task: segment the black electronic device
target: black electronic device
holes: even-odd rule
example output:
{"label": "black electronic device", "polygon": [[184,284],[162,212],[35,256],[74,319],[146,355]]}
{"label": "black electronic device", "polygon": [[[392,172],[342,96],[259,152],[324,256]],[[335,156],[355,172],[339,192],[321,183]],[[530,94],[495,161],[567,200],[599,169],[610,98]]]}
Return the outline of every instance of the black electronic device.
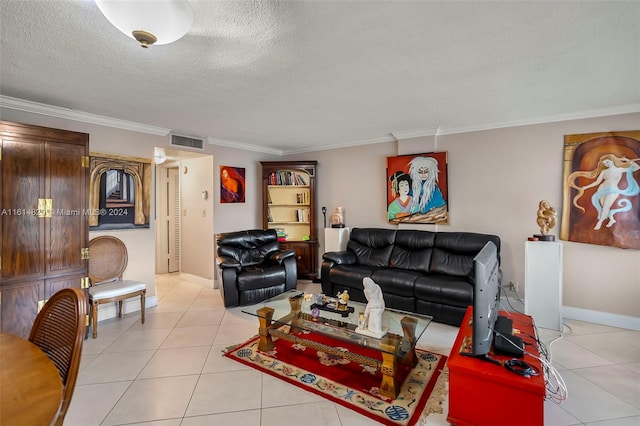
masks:
{"label": "black electronic device", "polygon": [[509,334],[504,334],[496,333],[494,339],[494,352],[498,354],[502,354],[514,356],[520,358],[524,356],[524,345],[523,341],[520,337]]}
{"label": "black electronic device", "polygon": [[500,273],[497,246],[489,240],[474,258],[474,293],[472,323],[472,338],[469,356],[473,356],[485,358],[490,351],[494,337],[494,326],[498,317],[499,301],[499,288]]}
{"label": "black electronic device", "polygon": [[509,335],[513,334],[513,320],[503,315],[499,315],[494,326],[494,333],[505,335]]}

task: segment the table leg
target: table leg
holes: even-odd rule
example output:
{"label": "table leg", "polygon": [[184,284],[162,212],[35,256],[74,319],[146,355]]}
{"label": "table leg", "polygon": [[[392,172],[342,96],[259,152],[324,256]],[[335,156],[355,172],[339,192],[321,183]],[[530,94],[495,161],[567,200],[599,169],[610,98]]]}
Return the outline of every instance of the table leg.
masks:
{"label": "table leg", "polygon": [[267,352],[272,350],[274,346],[273,341],[269,332],[271,326],[274,309],[269,307],[262,307],[257,312],[259,316],[259,341],[258,348],[260,351]]}
{"label": "table leg", "polygon": [[399,390],[399,384],[396,377],[397,369],[397,354],[398,340],[394,337],[386,336],[381,344],[382,352],[382,364],[380,369],[382,376],[382,381],[380,387],[380,395],[393,399],[397,397]]}
{"label": "table leg", "polygon": [[413,369],[417,364],[417,357],[415,351],[415,331],[417,324],[417,319],[410,317],[403,317],[401,321],[401,325],[403,330],[403,338],[401,344],[401,350],[406,352],[406,355],[402,358],[401,362],[406,365],[410,365]]}
{"label": "table leg", "polygon": [[290,312],[291,320],[291,328],[290,332],[294,332],[293,328],[300,332],[300,321],[301,323],[300,315],[302,311],[302,307],[303,297],[294,297],[289,299],[290,306],[291,310]]}

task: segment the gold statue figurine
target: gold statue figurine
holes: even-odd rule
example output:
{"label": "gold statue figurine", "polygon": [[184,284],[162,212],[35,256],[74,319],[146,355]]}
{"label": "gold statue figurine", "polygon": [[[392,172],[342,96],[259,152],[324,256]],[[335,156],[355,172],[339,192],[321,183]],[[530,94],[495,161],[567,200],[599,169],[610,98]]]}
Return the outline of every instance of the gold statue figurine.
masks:
{"label": "gold statue figurine", "polygon": [[555,210],[547,200],[543,200],[539,202],[539,207],[537,211],[537,223],[540,228],[541,236],[543,237],[542,240],[552,241],[556,238],[548,235],[549,231],[556,225],[556,218],[557,214]]}

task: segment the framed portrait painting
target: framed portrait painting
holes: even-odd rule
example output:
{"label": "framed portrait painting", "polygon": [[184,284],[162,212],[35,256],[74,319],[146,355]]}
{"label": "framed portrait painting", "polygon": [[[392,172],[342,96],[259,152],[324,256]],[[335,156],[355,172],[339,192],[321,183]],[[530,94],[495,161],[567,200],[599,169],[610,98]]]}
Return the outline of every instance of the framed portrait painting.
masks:
{"label": "framed portrait painting", "polygon": [[245,194],[246,190],[245,183],[245,168],[226,166],[220,166],[220,203],[245,203]]}
{"label": "framed portrait painting", "polygon": [[635,249],[640,249],[640,131],[631,131],[569,135],[565,135],[564,142],[563,183],[564,200],[560,238],[568,241]]}
{"label": "framed portrait painting", "polygon": [[421,154],[387,157],[387,216],[389,223],[449,224],[448,198],[447,152],[436,152]]}

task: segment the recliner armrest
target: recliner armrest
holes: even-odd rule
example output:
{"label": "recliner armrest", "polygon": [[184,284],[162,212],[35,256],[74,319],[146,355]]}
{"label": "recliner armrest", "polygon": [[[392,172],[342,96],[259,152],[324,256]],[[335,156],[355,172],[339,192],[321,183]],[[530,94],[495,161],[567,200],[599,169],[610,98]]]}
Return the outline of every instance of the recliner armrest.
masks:
{"label": "recliner armrest", "polygon": [[336,264],[344,264],[348,265],[357,263],[357,259],[355,255],[352,251],[346,250],[348,251],[341,251],[327,252],[323,254],[323,259],[332,261]]}
{"label": "recliner armrest", "polygon": [[224,268],[230,268],[241,269],[242,265],[236,260],[230,257],[223,256],[219,256],[215,259],[219,267]]}
{"label": "recliner armrest", "polygon": [[275,251],[268,254],[267,257],[269,261],[275,262],[281,265],[284,260],[291,257],[295,257],[295,251],[293,250],[282,250],[278,251]]}

